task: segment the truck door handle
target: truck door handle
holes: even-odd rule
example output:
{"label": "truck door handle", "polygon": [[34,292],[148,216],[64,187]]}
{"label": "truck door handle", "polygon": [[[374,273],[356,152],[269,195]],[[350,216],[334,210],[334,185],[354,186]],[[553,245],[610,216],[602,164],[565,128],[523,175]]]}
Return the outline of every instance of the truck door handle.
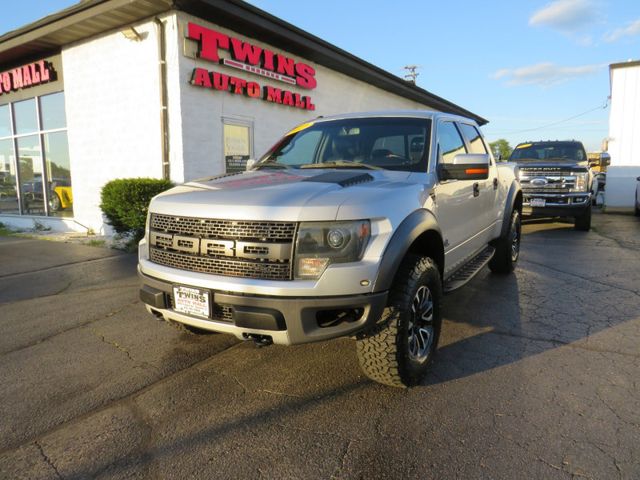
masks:
{"label": "truck door handle", "polygon": [[477,182],[473,184],[473,195],[474,197],[478,197],[480,193],[479,184]]}
{"label": "truck door handle", "polygon": [[498,181],[497,177],[493,179],[493,189],[496,190],[497,190],[498,186]]}

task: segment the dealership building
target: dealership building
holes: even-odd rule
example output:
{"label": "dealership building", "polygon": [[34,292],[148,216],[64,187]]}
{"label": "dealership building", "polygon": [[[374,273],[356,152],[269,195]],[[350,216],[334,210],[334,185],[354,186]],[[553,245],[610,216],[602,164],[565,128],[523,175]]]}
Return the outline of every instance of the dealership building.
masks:
{"label": "dealership building", "polygon": [[260,156],[284,133],[296,125],[318,116],[345,112],[392,109],[426,109],[466,115],[483,125],[486,120],[340,49],[241,0],[87,0],[0,37],[0,223],[24,229],[42,225],[58,230],[109,232],[99,207],[101,187],[111,179],[138,177],[166,178],[178,183],[206,176],[244,169],[247,159]]}

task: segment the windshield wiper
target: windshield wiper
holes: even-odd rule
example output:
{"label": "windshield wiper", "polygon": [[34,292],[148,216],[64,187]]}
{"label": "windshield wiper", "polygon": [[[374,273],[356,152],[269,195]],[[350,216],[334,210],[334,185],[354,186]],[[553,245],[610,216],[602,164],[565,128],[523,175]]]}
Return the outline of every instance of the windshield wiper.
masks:
{"label": "windshield wiper", "polygon": [[334,168],[360,168],[374,170],[383,170],[383,168],[376,166],[356,162],[347,160],[338,160],[334,161],[321,163],[315,163],[302,165],[298,168],[305,169],[311,169]]}

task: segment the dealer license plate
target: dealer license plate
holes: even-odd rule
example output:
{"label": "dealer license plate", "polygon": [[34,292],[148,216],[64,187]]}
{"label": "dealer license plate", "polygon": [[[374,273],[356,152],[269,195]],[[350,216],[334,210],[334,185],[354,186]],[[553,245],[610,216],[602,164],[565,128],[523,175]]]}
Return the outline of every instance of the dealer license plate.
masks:
{"label": "dealer license plate", "polygon": [[210,315],[210,291],[184,286],[173,286],[174,302],[174,310],[181,313],[208,318]]}
{"label": "dealer license plate", "polygon": [[543,198],[532,198],[530,201],[530,206],[533,207],[545,207],[546,203],[546,200]]}

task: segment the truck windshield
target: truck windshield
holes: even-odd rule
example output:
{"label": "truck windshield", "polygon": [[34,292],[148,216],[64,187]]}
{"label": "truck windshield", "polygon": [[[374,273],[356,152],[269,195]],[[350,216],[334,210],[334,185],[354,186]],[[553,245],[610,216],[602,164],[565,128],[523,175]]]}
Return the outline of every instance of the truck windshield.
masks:
{"label": "truck windshield", "polygon": [[255,168],[348,168],[383,169],[409,171],[426,171],[431,123],[429,119],[398,117],[377,117],[311,122],[295,129],[274,146],[260,161]]}
{"label": "truck windshield", "polygon": [[575,142],[539,142],[541,143],[519,144],[513,151],[509,160],[513,161],[542,160],[549,161],[574,161],[581,162],[586,160],[586,154],[581,143]]}

